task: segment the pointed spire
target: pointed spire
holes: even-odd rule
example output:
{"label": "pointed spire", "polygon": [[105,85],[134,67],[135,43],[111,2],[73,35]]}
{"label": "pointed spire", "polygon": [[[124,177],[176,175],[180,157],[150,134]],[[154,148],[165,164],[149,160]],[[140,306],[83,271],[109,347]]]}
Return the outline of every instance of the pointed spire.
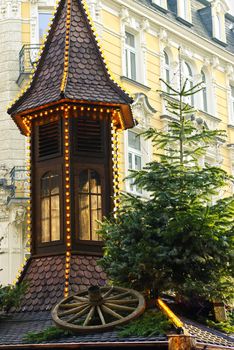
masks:
{"label": "pointed spire", "polygon": [[26,111],[31,110],[61,101],[65,99],[80,102],[86,102],[118,105],[124,108],[133,102],[132,98],[115,82],[111,76],[105,63],[103,54],[101,50],[93,29],[92,20],[88,12],[87,6],[83,0],[60,0],[53,22],[35,72],[29,85],[25,92],[17,99],[9,109],[8,113],[14,116]]}

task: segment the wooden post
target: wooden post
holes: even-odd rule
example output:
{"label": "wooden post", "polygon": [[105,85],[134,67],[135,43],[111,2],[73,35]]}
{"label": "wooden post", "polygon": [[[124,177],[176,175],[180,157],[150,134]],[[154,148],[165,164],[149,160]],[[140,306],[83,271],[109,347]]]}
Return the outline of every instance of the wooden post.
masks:
{"label": "wooden post", "polygon": [[227,316],[226,312],[225,305],[223,302],[215,301],[213,304],[214,308],[214,312],[216,321],[220,322],[224,322],[227,321]]}
{"label": "wooden post", "polygon": [[195,337],[188,335],[180,335],[172,334],[174,335],[169,335],[169,350],[196,350],[196,341]]}

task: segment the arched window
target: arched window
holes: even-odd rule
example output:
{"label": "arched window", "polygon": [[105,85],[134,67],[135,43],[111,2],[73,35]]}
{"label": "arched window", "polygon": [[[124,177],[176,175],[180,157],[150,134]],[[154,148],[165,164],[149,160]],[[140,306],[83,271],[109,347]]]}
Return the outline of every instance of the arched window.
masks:
{"label": "arched window", "polygon": [[206,112],[208,111],[207,94],[207,83],[206,76],[204,72],[205,71],[201,71],[201,75],[203,86],[202,90],[201,91],[202,95],[201,96],[201,102],[202,102],[201,106],[202,110]]}
{"label": "arched window", "polygon": [[59,175],[55,173],[47,172],[41,179],[41,243],[46,243],[55,241],[59,241],[61,239],[60,230],[60,210],[59,187]]}
{"label": "arched window", "polygon": [[[187,78],[186,90],[188,90],[192,88],[193,86],[193,75],[192,70],[190,66],[187,62],[184,62],[183,67],[183,72],[184,82]],[[194,104],[194,97],[195,96],[191,95],[184,98],[184,102],[189,104],[192,105]]]}
{"label": "arched window", "polygon": [[[169,84],[170,84],[170,62],[169,57],[166,51],[164,50],[164,77],[163,77],[165,81]],[[170,89],[167,86],[167,88],[168,93]]]}
{"label": "arched window", "polygon": [[86,169],[81,172],[78,177],[78,232],[78,236],[80,240],[99,240],[98,233],[97,235],[98,224],[97,220],[102,220],[102,195],[101,182],[100,175],[95,171],[90,169]]}

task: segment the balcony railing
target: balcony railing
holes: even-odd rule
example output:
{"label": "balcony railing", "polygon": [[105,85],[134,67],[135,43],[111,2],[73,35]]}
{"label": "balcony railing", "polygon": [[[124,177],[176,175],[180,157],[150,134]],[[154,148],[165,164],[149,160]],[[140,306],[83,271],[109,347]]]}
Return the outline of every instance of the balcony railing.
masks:
{"label": "balcony railing", "polygon": [[23,46],[19,53],[19,76],[17,80],[18,85],[21,85],[21,83],[24,77],[32,72],[33,66],[36,62],[37,63],[38,54],[40,46],[39,44],[32,45],[26,44],[28,45],[23,45]]}
{"label": "balcony railing", "polygon": [[16,166],[11,170],[10,174],[11,182],[10,190],[10,194],[8,198],[8,203],[12,200],[24,200],[28,199],[30,194],[29,189],[28,177],[26,167],[20,166]]}

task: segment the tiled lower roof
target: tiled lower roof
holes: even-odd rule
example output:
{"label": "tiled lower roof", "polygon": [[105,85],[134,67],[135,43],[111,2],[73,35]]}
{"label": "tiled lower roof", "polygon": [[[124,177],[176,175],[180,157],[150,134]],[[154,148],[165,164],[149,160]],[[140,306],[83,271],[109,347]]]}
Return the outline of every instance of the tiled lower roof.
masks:
{"label": "tiled lower roof", "polygon": [[184,324],[185,328],[189,333],[190,334],[196,336],[197,340],[202,343],[211,344],[229,347],[234,349],[234,338],[223,333],[192,321],[187,319],[184,319]]}
{"label": "tiled lower roof", "polygon": [[[42,312],[23,312],[12,314],[2,322],[0,322],[0,345],[5,345],[22,344],[26,343],[23,339],[24,335],[29,332],[39,332],[44,329],[48,328],[49,326],[53,325],[50,312],[48,311],[44,311]],[[107,332],[90,334],[77,335],[61,338],[55,341],[56,340],[47,341],[41,343],[56,343],[60,344],[65,343],[111,343],[123,342],[125,343],[129,342],[134,343],[145,342],[149,343],[150,342],[166,342],[167,338],[165,336],[149,337],[132,337],[120,338],[116,330],[111,332]]]}
{"label": "tiled lower roof", "polygon": [[[27,344],[23,339],[24,335],[29,332],[39,332],[47,328],[53,324],[50,311],[45,311],[41,312],[25,312],[13,313],[0,322],[0,347],[6,345]],[[88,344],[92,345],[99,344],[121,344],[119,343],[128,344],[153,344],[161,345],[163,349],[167,343],[167,337],[162,335],[155,337],[139,337],[135,336],[123,338],[120,338],[117,331],[108,331],[108,332],[89,334],[80,334],[49,341],[43,342],[40,344]],[[234,339],[230,336],[187,319],[183,319],[185,328],[190,334],[195,336],[197,340],[199,349],[210,349],[210,344],[213,349],[234,349]]]}

